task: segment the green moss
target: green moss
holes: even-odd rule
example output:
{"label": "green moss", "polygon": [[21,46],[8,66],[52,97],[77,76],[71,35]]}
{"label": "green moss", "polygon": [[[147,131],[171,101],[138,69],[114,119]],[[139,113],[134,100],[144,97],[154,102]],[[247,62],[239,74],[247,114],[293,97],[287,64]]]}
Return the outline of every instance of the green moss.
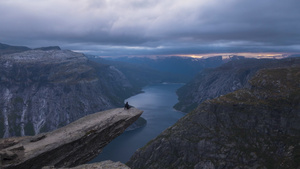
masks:
{"label": "green moss", "polygon": [[21,129],[19,124],[15,123],[19,120],[20,120],[21,116],[19,115],[15,112],[11,112],[8,114],[8,118],[10,125],[10,133],[15,133],[15,135],[20,136],[21,133],[20,132]]}
{"label": "green moss", "polygon": [[299,144],[295,146],[293,152],[293,157],[294,155],[293,161],[295,165],[296,166],[300,166],[300,145]]}
{"label": "green moss", "polygon": [[57,128],[60,128],[67,125],[67,122],[66,121],[62,121],[64,122],[59,123]]}
{"label": "green moss", "polygon": [[40,128],[40,133],[48,132],[49,131],[46,125],[43,125],[41,129]]}
{"label": "green moss", "polygon": [[96,133],[96,130],[91,130],[87,132],[86,132],[84,137],[86,137],[92,134]]}
{"label": "green moss", "polygon": [[27,123],[26,123],[24,127],[25,133],[25,135],[35,135],[34,128],[33,124],[29,122]]}
{"label": "green moss", "polygon": [[16,104],[20,103],[23,104],[24,103],[23,98],[19,97],[17,97],[13,99],[13,103]]}
{"label": "green moss", "polygon": [[0,111],[0,138],[2,138],[4,134],[4,119],[2,111]]}

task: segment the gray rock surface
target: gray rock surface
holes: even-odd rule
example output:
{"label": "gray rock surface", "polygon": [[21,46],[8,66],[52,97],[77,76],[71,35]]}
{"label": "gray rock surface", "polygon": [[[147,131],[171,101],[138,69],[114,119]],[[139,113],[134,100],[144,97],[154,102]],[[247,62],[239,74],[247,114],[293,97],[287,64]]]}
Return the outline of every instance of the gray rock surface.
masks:
{"label": "gray rock surface", "polygon": [[300,168],[300,72],[300,65],[291,64],[288,68],[265,69],[259,71],[249,82],[249,88],[241,89],[223,96],[210,100],[204,102],[196,109],[179,120],[176,124],[166,130],[157,137],[151,141],[145,147],[138,149],[127,164],[131,168],[141,169],[145,168],[150,169],[181,168],[179,169],[192,168],[230,169],[233,168],[268,168],[272,169],[281,168]]}
{"label": "gray rock surface", "polygon": [[128,97],[138,92],[121,72],[112,66],[90,62],[83,54],[65,50],[31,50],[23,52],[0,56],[0,137],[5,137],[31,135],[35,135],[43,132],[47,132],[63,126],[86,115],[100,111],[123,105],[123,100]]}
{"label": "gray rock surface", "polygon": [[25,168],[38,169],[44,166],[65,167],[73,167],[89,161],[100,153],[102,148],[110,142],[114,138],[121,134],[126,128],[139,118],[143,111],[133,108],[126,110],[122,108],[118,108],[92,114],[82,118],[68,125],[48,133],[40,134],[36,136],[30,136],[14,138],[2,139],[0,141],[1,150],[0,151],[2,169],[14,169]]}
{"label": "gray rock surface", "polygon": [[69,168],[62,168],[48,167],[44,167],[41,169],[130,169],[129,167],[124,164],[120,162],[113,162],[109,160],[108,160],[106,161],[105,161],[97,163],[88,164],[80,165],[75,167]]}

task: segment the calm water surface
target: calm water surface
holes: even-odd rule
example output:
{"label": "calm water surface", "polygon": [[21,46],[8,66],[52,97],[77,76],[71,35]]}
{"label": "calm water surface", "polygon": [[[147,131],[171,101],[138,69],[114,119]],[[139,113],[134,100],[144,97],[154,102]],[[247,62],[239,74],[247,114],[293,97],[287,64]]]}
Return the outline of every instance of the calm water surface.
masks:
{"label": "calm water surface", "polygon": [[184,116],[184,113],[174,110],[173,107],[178,101],[176,93],[176,90],[184,84],[159,84],[147,86],[142,90],[145,92],[131,97],[126,100],[131,105],[145,112],[141,116],[148,121],[145,127],[141,128],[131,131],[127,131],[115,139],[108,145],[104,148],[101,154],[90,162],[97,162],[105,160],[120,161],[124,163],[128,161],[129,159],[137,149],[142,147],[148,142],[153,139],[157,136],[164,130],[175,123],[178,119]]}

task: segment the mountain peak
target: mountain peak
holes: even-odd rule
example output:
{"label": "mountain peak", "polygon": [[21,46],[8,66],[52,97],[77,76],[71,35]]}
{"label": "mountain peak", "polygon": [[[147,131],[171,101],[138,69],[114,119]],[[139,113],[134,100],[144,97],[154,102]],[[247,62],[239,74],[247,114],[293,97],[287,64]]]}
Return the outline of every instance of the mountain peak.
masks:
{"label": "mountain peak", "polygon": [[80,60],[82,60],[86,61],[87,59],[84,54],[74,52],[67,50],[30,50],[20,53],[16,53],[4,55],[1,58],[1,59],[9,61],[26,63],[28,62],[33,63],[39,63],[44,62],[55,63],[60,62],[63,60],[69,61],[74,60],[76,60],[77,63]]}
{"label": "mountain peak", "polygon": [[58,46],[51,46],[47,47],[43,47],[33,49],[35,50],[41,50],[45,51],[52,50],[60,50],[62,49]]}
{"label": "mountain peak", "polygon": [[25,51],[30,50],[31,50],[30,48],[23,46],[13,46],[1,43],[0,44],[0,56],[6,54],[16,53]]}

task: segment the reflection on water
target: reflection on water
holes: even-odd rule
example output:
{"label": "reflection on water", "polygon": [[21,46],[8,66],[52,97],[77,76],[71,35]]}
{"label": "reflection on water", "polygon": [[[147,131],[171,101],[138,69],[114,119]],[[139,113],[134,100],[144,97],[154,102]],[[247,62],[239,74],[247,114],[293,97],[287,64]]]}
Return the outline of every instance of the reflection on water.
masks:
{"label": "reflection on water", "polygon": [[148,86],[143,89],[144,93],[139,94],[129,98],[126,100],[131,105],[145,112],[141,116],[148,121],[145,127],[130,131],[125,132],[121,135],[115,139],[108,145],[104,148],[102,153],[90,162],[97,162],[105,160],[120,161],[124,163],[128,161],[132,154],[139,148],[143,147],[146,143],[154,138],[158,135],[164,130],[175,123],[179,118],[181,118],[184,114],[173,109],[173,105],[174,105],[178,102],[176,92],[177,89],[184,84],[159,84],[155,85]]}

